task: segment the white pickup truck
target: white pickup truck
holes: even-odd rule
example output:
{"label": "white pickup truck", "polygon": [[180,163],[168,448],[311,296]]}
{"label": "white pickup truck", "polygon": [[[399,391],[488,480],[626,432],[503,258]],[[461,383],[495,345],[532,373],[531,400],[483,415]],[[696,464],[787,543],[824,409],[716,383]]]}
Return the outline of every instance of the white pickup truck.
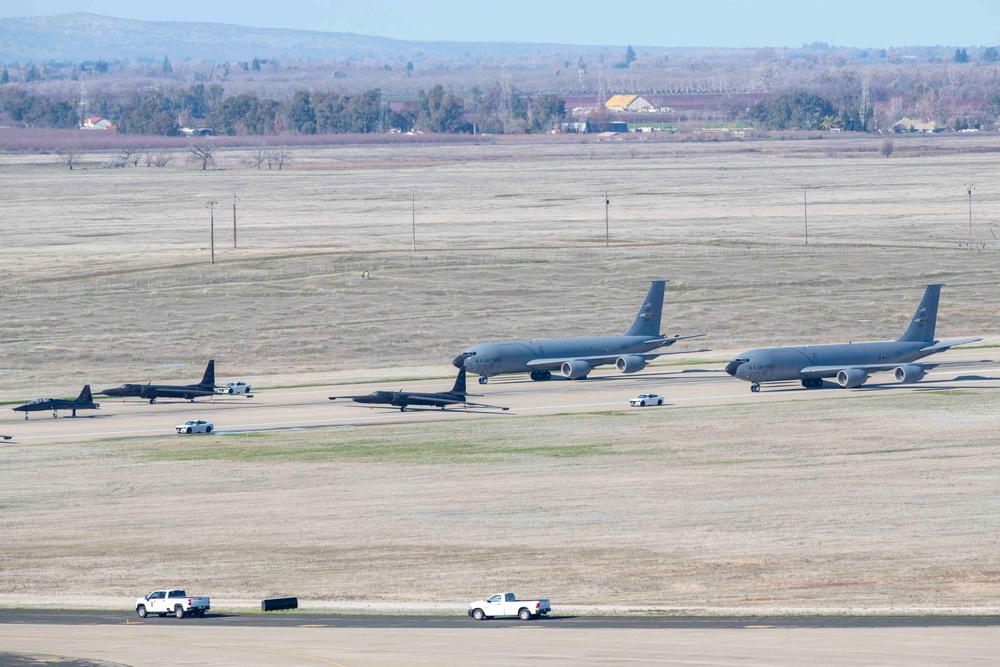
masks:
{"label": "white pickup truck", "polygon": [[551,608],[549,599],[533,600],[518,600],[513,592],[505,592],[496,594],[484,600],[475,601],[469,604],[468,615],[476,620],[490,619],[496,617],[517,617],[525,621],[550,613]]}
{"label": "white pickup truck", "polygon": [[178,620],[189,614],[201,617],[210,609],[210,597],[204,597],[188,596],[184,589],[167,589],[155,591],[143,598],[136,599],[136,612],[140,617],[145,618],[150,614],[155,613],[162,617],[172,613]]}

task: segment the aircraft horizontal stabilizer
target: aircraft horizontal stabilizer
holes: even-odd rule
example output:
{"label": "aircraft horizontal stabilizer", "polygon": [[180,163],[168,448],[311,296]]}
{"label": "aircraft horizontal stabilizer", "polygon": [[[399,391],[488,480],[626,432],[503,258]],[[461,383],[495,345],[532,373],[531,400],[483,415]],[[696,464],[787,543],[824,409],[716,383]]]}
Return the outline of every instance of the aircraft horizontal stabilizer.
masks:
{"label": "aircraft horizontal stabilizer", "polygon": [[670,345],[677,341],[682,340],[706,336],[706,333],[699,333],[701,334],[685,335],[678,335],[671,337],[667,337],[665,336],[659,339],[653,339],[645,342],[651,343],[655,343],[661,346]]}
{"label": "aircraft horizontal stabilizer", "polygon": [[927,347],[921,348],[919,352],[928,352],[946,350],[954,346],[962,345],[980,341],[983,339],[981,338],[966,338],[962,339],[957,339],[946,341],[941,341]]}

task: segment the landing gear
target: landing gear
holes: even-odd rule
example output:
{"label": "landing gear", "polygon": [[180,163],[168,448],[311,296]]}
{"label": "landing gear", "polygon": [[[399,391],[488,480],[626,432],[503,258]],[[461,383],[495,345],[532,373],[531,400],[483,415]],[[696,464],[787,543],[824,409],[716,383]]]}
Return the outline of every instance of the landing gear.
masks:
{"label": "landing gear", "polygon": [[57,411],[53,411],[53,418],[58,418],[58,415]]}
{"label": "landing gear", "polygon": [[489,378],[485,375],[481,375],[478,380],[480,384],[484,385],[488,383]]}
{"label": "landing gear", "polygon": [[751,384],[751,391],[755,393],[756,393],[760,392],[761,386],[759,383],[755,382]]}
{"label": "landing gear", "polygon": [[823,385],[823,380],[820,378],[808,378],[802,380],[801,383],[804,388],[812,389],[813,388],[821,388]]}
{"label": "landing gear", "polygon": [[27,412],[25,412],[25,416],[24,419],[27,420],[29,419],[29,416]]}
{"label": "landing gear", "polygon": [[401,412],[405,412],[407,410],[407,406],[403,405],[404,406],[400,406],[400,410]]}
{"label": "landing gear", "polygon": [[154,397],[149,399],[149,402],[151,405],[156,403],[156,398]]}
{"label": "landing gear", "polygon": [[546,381],[550,380],[552,375],[550,371],[531,371],[530,376],[531,380],[536,381]]}

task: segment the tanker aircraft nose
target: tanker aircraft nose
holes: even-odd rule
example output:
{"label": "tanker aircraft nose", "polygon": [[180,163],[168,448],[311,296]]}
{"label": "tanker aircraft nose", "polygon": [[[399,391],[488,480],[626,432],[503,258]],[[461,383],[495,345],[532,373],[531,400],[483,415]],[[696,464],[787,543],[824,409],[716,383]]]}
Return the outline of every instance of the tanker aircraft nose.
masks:
{"label": "tanker aircraft nose", "polygon": [[728,374],[735,377],[740,367],[741,366],[749,361],[749,359],[742,357],[737,357],[726,366],[725,371]]}
{"label": "tanker aircraft nose", "polygon": [[465,363],[468,358],[472,356],[472,353],[468,351],[464,351],[453,360],[453,364],[455,367],[460,369],[465,367]]}

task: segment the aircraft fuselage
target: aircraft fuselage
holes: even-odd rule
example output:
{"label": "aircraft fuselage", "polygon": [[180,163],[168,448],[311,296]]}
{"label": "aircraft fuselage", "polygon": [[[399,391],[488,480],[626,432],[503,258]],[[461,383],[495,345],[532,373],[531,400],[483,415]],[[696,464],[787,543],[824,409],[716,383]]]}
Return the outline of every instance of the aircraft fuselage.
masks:
{"label": "aircraft fuselage", "polygon": [[910,363],[931,355],[935,351],[921,352],[922,348],[928,347],[932,343],[924,341],[881,341],[841,344],[764,348],[743,352],[727,366],[726,371],[732,376],[752,383],[832,377],[838,375],[836,370],[802,373],[803,369],[811,367],[833,366],[842,367],[882,364],[889,365]]}
{"label": "aircraft fuselage", "polygon": [[[609,356],[646,353],[658,348],[670,345],[672,341],[663,342],[663,336],[628,336],[613,335],[605,336],[543,339],[482,343],[465,349],[456,361],[464,357],[464,366],[468,372],[488,377],[503,374],[560,369],[561,363],[527,365],[532,361],[540,359],[570,359],[582,357]],[[613,359],[604,363],[613,363]]]}

